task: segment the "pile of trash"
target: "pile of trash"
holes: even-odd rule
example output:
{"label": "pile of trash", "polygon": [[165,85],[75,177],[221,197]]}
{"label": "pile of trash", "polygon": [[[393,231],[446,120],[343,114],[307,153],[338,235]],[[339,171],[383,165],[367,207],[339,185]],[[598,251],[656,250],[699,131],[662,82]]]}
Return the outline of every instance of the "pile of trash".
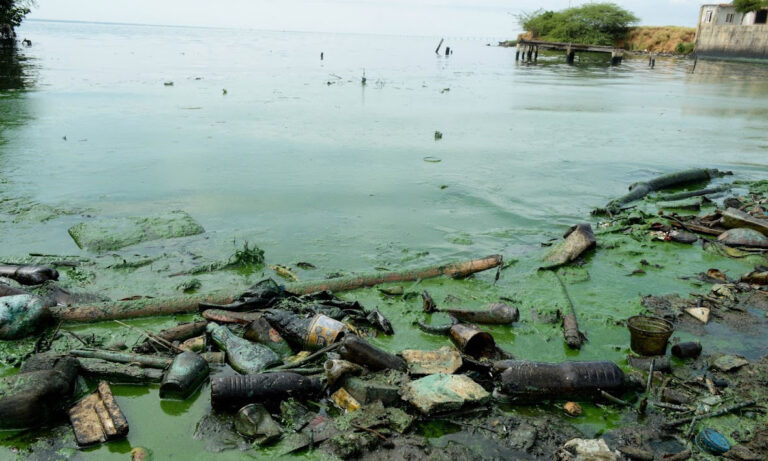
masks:
{"label": "pile of trash", "polygon": [[[0,430],[20,430],[69,420],[79,448],[123,438],[129,433],[130,420],[113,395],[109,384],[159,385],[159,399],[189,400],[209,381],[212,416],[200,423],[193,437],[205,438],[213,426],[236,435],[249,446],[268,447],[280,442],[282,456],[314,448],[341,458],[363,458],[399,449],[402,457],[428,454],[430,448],[420,441],[419,428],[433,421],[450,421],[488,442],[480,452],[442,452],[455,457],[471,455],[528,459],[547,457],[560,460],[687,459],[697,453],[728,454],[742,460],[765,459],[767,433],[744,433],[735,445],[706,422],[718,417],[762,418],[768,372],[768,360],[709,353],[701,341],[671,340],[674,332],[702,335],[689,322],[707,325],[713,317],[727,325],[728,315],[754,315],[756,308],[768,313],[768,268],[761,265],[735,281],[714,268],[698,278],[713,285],[711,293],[691,299],[651,297],[643,299],[647,314],[626,318],[631,351],[624,368],[611,361],[536,362],[513,357],[483,325],[514,325],[520,318],[519,307],[507,297],[478,310],[438,305],[426,290],[421,293],[424,315],[439,312],[451,321],[443,325],[416,324],[425,332],[445,339],[444,344],[431,350],[406,349],[394,354],[377,345],[377,336],[397,334],[383,312],[335,296],[340,291],[392,281],[449,275],[457,278],[504,265],[499,255],[483,259],[395,273],[282,286],[271,279],[261,281],[239,296],[215,295],[141,299],[112,302],[59,290],[27,290],[53,284],[59,275],[51,266],[0,265],[0,276],[14,282],[0,283],[0,340],[9,341],[37,335],[34,353],[19,360],[19,373],[0,378]],[[600,237],[613,233],[687,244],[702,240],[728,256],[752,255],[768,249],[768,220],[761,196],[727,198],[725,210],[703,215],[666,214],[665,209],[700,211],[703,197],[731,190],[725,186],[645,199],[659,210],[657,215],[630,205],[656,191],[722,176],[715,170],[689,170],[635,185],[627,196],[610,202],[601,212],[609,215],[595,233],[589,223],[574,224],[543,256],[539,270],[553,272],[568,302],[568,310],[560,314],[564,346],[577,351],[589,338],[579,327],[579,310],[557,270],[566,265],[585,264],[584,256],[598,248]],[[530,405],[555,401],[567,417],[578,418],[585,412],[579,402],[620,409],[633,423],[595,438],[583,438],[567,424],[539,418],[514,419],[500,409],[509,405]],[[66,323],[112,320],[142,336],[140,343],[102,345],[67,330]],[[195,319],[158,332],[123,323],[129,318],[195,312]],[[51,347],[66,334],[81,344],[63,351]],[[150,451],[136,447],[133,459],[146,459]],[[767,298],[758,306],[752,298]]]}

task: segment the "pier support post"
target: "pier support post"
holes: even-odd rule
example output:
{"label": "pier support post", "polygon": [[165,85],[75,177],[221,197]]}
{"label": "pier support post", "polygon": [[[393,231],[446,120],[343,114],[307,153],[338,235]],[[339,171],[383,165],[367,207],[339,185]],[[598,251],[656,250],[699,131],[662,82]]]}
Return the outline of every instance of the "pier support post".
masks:
{"label": "pier support post", "polygon": [[515,60],[516,62],[519,61],[521,45],[520,46],[519,41],[516,45],[516,49]]}
{"label": "pier support post", "polygon": [[614,49],[611,54],[611,65],[614,66],[620,65],[623,59],[623,51],[616,49]]}
{"label": "pier support post", "polygon": [[570,44],[566,50],[566,60],[567,64],[571,65],[574,64],[575,56],[575,51],[571,48]]}
{"label": "pier support post", "polygon": [[528,47],[527,56],[527,62],[532,62],[533,47],[531,46]]}

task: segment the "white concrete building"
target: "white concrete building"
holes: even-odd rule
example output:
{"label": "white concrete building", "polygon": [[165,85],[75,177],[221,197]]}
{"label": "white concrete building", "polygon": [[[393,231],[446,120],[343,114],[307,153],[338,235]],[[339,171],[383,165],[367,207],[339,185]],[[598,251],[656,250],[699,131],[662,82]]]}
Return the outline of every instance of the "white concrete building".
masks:
{"label": "white concrete building", "polygon": [[736,12],[732,4],[704,4],[700,10],[695,46],[696,56],[722,58],[768,59],[768,8],[744,14]]}
{"label": "white concrete building", "polygon": [[704,24],[715,25],[755,25],[766,24],[768,21],[768,9],[763,9],[757,12],[741,13],[737,12],[732,4],[706,4],[701,7],[698,25]]}

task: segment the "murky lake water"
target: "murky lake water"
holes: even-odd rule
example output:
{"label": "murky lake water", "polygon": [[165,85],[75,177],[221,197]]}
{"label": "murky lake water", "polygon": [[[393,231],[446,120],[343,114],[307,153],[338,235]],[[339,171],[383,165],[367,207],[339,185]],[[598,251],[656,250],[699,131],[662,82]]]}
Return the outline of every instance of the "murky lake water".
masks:
{"label": "murky lake water", "polygon": [[[704,65],[692,76],[688,60],[663,60],[651,71],[643,59],[629,60],[617,69],[598,64],[568,67],[559,56],[542,59],[542,66],[517,66],[513,50],[487,46],[480,41],[448,40],[455,52],[450,58],[434,56],[435,38],[310,34],[209,29],[28,22],[19,35],[33,38],[34,47],[22,50],[30,67],[31,92],[4,98],[3,111],[15,124],[3,129],[2,170],[6,193],[30,196],[43,203],[93,209],[100,215],[141,214],[171,208],[185,209],[222,242],[237,237],[256,241],[278,259],[322,258],[335,268],[366,268],[383,243],[428,250],[437,256],[496,252],[539,242],[542,234],[582,218],[589,209],[622,192],[627,184],[661,171],[698,165],[734,169],[751,175],[765,160],[768,83],[762,74],[754,79],[711,74]],[[19,251],[76,253],[75,244],[59,229],[11,234],[2,246]],[[427,156],[441,158],[440,164],[423,161]],[[494,231],[504,231],[508,238],[494,238]],[[368,85],[359,83],[364,70]],[[435,142],[436,129],[445,135]]]}
{"label": "murky lake water", "polygon": [[[652,70],[644,58],[628,59],[619,67],[609,67],[607,58],[589,56],[568,67],[560,55],[541,56],[537,66],[516,64],[514,50],[487,46],[485,41],[447,39],[455,55],[435,56],[436,38],[317,34],[94,24],[27,22],[19,34],[32,40],[34,46],[20,50],[22,77],[28,91],[0,91],[0,198],[23,197],[33,202],[105,216],[140,215],[181,208],[197,219],[208,231],[202,245],[209,256],[227,257],[236,241],[250,240],[265,250],[269,262],[311,261],[327,273],[502,253],[509,259],[539,251],[539,245],[625,190],[627,184],[672,170],[699,166],[733,170],[739,179],[762,178],[768,174],[766,124],[768,120],[768,67],[700,62],[693,74],[690,59],[660,59]],[[184,445],[207,406],[206,397],[189,404],[166,404],[158,417],[157,389],[119,387],[118,393],[132,414],[130,444],[150,446],[159,454],[175,453],[163,441]],[[65,230],[83,217],[63,214],[41,223],[33,219],[2,223],[2,255],[23,255],[29,253],[82,254]],[[641,281],[614,274],[616,268],[595,258],[592,277],[602,276],[603,288],[575,288],[575,297],[588,306],[586,324],[604,325],[603,317],[627,318],[618,308],[602,309],[607,297],[623,305],[648,288],[686,291],[661,278]],[[557,360],[576,356],[537,336],[536,325],[518,333],[499,332],[498,338],[515,340],[515,352],[532,351],[526,358]],[[593,341],[577,358],[620,357],[613,345],[626,343],[626,331],[620,326]],[[387,345],[441,345],[445,341],[407,330]],[[494,292],[478,295],[467,284],[451,286],[473,300],[519,288],[508,277]],[[124,459],[128,441],[89,452],[100,459]],[[601,412],[592,408],[591,430],[604,428]],[[378,302],[375,292],[364,292],[363,300]],[[156,433],[159,426],[168,427],[168,436]],[[697,257],[704,270],[708,260]]]}

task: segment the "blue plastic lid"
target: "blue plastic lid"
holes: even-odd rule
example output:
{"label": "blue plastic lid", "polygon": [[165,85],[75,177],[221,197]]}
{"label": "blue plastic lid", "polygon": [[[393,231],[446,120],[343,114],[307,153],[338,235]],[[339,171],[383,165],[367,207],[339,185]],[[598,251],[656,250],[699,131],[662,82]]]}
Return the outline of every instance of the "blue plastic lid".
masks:
{"label": "blue plastic lid", "polygon": [[705,428],[694,438],[698,447],[710,453],[717,455],[723,454],[730,450],[730,444],[726,438],[721,434],[713,429]]}

